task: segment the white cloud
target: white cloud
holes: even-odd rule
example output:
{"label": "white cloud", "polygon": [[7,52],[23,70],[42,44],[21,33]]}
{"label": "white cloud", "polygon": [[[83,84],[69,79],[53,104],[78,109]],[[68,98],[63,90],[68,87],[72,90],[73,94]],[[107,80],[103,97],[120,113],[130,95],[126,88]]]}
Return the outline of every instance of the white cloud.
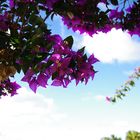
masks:
{"label": "white cloud", "polygon": [[126,129],[129,125],[130,124],[126,121],[122,120],[117,120],[115,121],[111,124],[115,127],[121,127],[119,128],[126,127]]}
{"label": "white cloud", "polygon": [[[24,88],[19,90],[20,94],[14,97],[5,97],[0,100],[0,139],[3,140],[46,140],[46,139],[50,140],[54,140],[58,139],[63,140],[87,140],[85,139],[92,140],[99,140],[105,136],[109,136],[114,133],[117,136],[125,136],[126,131],[133,129],[139,131],[139,121],[136,125],[132,122],[128,122],[122,119],[115,120],[109,119],[106,120],[106,116],[99,117],[96,121],[96,113],[94,119],[82,118],[82,117],[77,120],[73,114],[69,113],[73,116],[66,116],[66,114],[58,112],[55,104],[53,99],[45,97],[37,92],[37,94],[31,93]],[[103,97],[99,95],[95,96],[92,96],[92,99],[97,99],[102,100]],[[88,93],[90,98],[91,93]]]}
{"label": "white cloud", "polygon": [[0,139],[5,140],[28,140],[32,139],[36,140],[40,139],[45,131],[47,131],[51,125],[61,123],[62,120],[66,118],[66,114],[57,111],[56,104],[55,106],[54,101],[52,98],[48,98],[38,93],[36,95],[33,93],[26,90],[26,88],[22,88],[18,90],[19,94],[19,95],[12,97],[3,97],[0,101]]}
{"label": "white cloud", "polygon": [[136,40],[132,39],[130,35],[126,32],[122,32],[122,30],[120,30],[112,29],[111,31],[106,34],[104,33],[99,33],[92,36],[94,37],[91,37],[87,35],[83,35],[83,40],[82,44],[87,47],[86,48],[86,49],[90,54],[94,53],[97,58],[102,62],[107,63],[111,63],[115,61],[122,62],[126,62],[139,61],[140,59],[140,42],[139,42]]}

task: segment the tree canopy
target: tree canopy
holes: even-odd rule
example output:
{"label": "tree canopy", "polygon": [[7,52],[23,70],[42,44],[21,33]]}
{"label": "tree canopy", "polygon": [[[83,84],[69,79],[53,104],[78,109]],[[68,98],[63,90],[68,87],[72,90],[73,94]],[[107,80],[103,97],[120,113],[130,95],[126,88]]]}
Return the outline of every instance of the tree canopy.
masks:
{"label": "tree canopy", "polygon": [[[131,130],[127,132],[126,135],[125,140],[140,140],[140,132],[132,130]],[[100,139],[102,140],[122,140],[122,139],[115,136],[116,135],[111,135],[111,137],[104,137]]]}

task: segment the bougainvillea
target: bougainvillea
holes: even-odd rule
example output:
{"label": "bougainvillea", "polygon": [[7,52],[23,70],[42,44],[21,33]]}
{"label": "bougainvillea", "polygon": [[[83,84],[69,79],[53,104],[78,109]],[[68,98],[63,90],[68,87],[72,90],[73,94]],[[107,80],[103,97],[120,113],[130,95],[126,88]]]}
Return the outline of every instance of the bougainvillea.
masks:
{"label": "bougainvillea", "polygon": [[0,96],[5,95],[11,94],[11,96],[17,94],[16,90],[21,87],[15,82],[10,82],[11,78],[17,73],[23,71],[24,75],[21,81],[27,82],[30,88],[35,92],[39,86],[43,87],[47,87],[49,85],[48,80],[51,79],[51,86],[60,86],[67,87],[69,83],[73,80],[75,80],[77,85],[80,82],[85,82],[85,85],[91,77],[93,79],[96,72],[94,68],[93,64],[99,60],[92,55],[88,57],[84,51],[84,47],[76,51],[73,50],[73,37],[69,36],[64,39],[59,35],[53,35],[48,27],[47,19],[50,17],[51,19],[55,18],[54,15],[59,15],[66,26],[74,31],[78,31],[81,33],[86,33],[91,36],[101,31],[105,33],[109,31],[113,28],[119,29],[126,30],[132,35],[136,34],[140,36],[140,31],[139,27],[140,21],[140,0],[128,2],[130,1],[128,0],[82,0],[17,0],[1,0],[0,3]]}

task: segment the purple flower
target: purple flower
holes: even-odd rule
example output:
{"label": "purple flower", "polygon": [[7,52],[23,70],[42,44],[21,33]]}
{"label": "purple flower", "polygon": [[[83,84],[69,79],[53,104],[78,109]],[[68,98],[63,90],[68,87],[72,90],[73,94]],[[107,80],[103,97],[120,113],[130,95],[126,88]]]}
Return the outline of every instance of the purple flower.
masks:
{"label": "purple flower", "polygon": [[106,99],[109,103],[111,100],[111,98],[107,96]]}
{"label": "purple flower", "polygon": [[45,37],[45,39],[49,41],[50,42],[54,42],[58,44],[60,44],[60,43],[62,40],[61,36],[56,34],[57,35],[50,35],[46,34]]}
{"label": "purple flower", "polygon": [[[110,31],[114,26],[111,24],[106,24],[104,27],[99,30],[100,31],[104,33],[106,33]],[[116,28],[117,28],[117,27],[116,26]]]}
{"label": "purple flower", "polygon": [[20,87],[21,89],[21,86],[15,82],[11,82],[10,84],[11,90],[12,88],[11,92],[11,96],[15,96],[13,95],[17,94],[17,91]]}
{"label": "purple flower", "polygon": [[54,80],[53,81],[51,85],[54,86],[61,86],[63,84],[61,80],[56,79]]}
{"label": "purple flower", "polygon": [[38,86],[38,85],[37,81],[35,77],[34,76],[30,82],[29,81],[29,86],[33,91],[35,94]]}
{"label": "purple flower", "polygon": [[17,94],[17,91],[20,87],[21,89],[21,86],[15,82],[11,82],[9,78],[8,80],[7,80],[0,84],[0,96],[3,96],[1,95],[5,96],[9,94],[12,96],[13,96]]}
{"label": "purple flower", "polygon": [[21,81],[28,82],[29,83],[31,79],[34,74],[33,70],[31,69],[30,69],[26,72],[25,76],[21,79]]}
{"label": "purple flower", "polygon": [[76,3],[77,5],[82,6],[88,1],[86,0],[77,0]]}
{"label": "purple flower", "polygon": [[39,86],[46,87],[47,82],[49,78],[48,76],[43,73],[40,73],[37,78],[37,82]]}
{"label": "purple flower", "polygon": [[0,30],[4,31],[8,30],[9,25],[8,24],[8,17],[7,19],[8,15],[6,12],[4,15],[0,15]]}
{"label": "purple flower", "polygon": [[46,4],[49,9],[52,9],[54,4],[59,1],[61,0],[46,0]]}
{"label": "purple flower", "polygon": [[131,13],[132,7],[129,7],[125,10],[129,13]]}
{"label": "purple flower", "polygon": [[71,81],[69,78],[64,78],[63,82],[64,80],[63,84],[63,88],[64,86],[66,88]]}
{"label": "purple flower", "polygon": [[97,58],[95,58],[93,54],[88,58],[88,62],[91,64],[93,64],[99,61]]}
{"label": "purple flower", "polygon": [[[137,35],[140,36],[140,29],[139,29],[139,26],[138,27],[135,27],[135,29],[128,31],[129,34],[132,36],[133,35],[135,34]],[[140,24],[139,24],[140,25]]]}
{"label": "purple flower", "polygon": [[123,17],[124,16],[124,12],[122,11],[119,12],[118,9],[118,8],[114,10],[111,10],[110,15],[109,13],[109,18],[112,19],[114,18],[119,19]]}
{"label": "purple flower", "polygon": [[21,86],[15,82],[11,82],[11,84],[14,90],[16,90],[20,88],[21,88]]}
{"label": "purple flower", "polygon": [[51,61],[55,62],[60,60],[61,58],[60,54],[53,54],[50,59]]}
{"label": "purple flower", "polygon": [[14,0],[10,0],[10,8],[13,8],[14,6]]}
{"label": "purple flower", "polygon": [[101,0],[100,2],[104,3],[105,5],[107,1],[108,0]]}

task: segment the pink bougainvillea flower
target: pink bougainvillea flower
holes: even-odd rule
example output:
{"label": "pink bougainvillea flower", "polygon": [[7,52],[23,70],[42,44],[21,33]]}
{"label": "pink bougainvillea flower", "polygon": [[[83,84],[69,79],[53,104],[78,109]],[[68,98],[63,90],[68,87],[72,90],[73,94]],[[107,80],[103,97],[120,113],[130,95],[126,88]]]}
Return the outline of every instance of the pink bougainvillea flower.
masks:
{"label": "pink bougainvillea flower", "polygon": [[35,94],[38,86],[38,85],[37,81],[35,77],[33,77],[31,81],[30,79],[29,86],[33,91]]}
{"label": "pink bougainvillea flower", "polygon": [[37,78],[37,82],[39,86],[46,87],[47,82],[49,78],[50,77],[44,74],[45,73],[40,73]]}
{"label": "pink bougainvillea flower", "polygon": [[21,89],[21,86],[15,82],[11,82],[9,78],[8,80],[4,81],[5,82],[0,83],[0,97],[3,96],[7,96],[9,93],[12,97],[13,96],[17,94],[17,91],[20,87]]}
{"label": "pink bougainvillea flower", "polygon": [[51,85],[54,86],[61,86],[63,84],[61,80],[57,79],[53,80],[53,81]]}
{"label": "pink bougainvillea flower", "polygon": [[61,58],[60,54],[53,54],[50,58],[51,61],[55,62],[60,60]]}
{"label": "pink bougainvillea flower", "polygon": [[109,103],[111,100],[111,98],[107,96],[106,99]]}
{"label": "pink bougainvillea flower", "polygon": [[46,0],[46,4],[49,9],[52,9],[54,5],[56,2],[61,1],[59,0]]}
{"label": "pink bougainvillea flower", "polygon": [[21,86],[15,82],[10,82],[9,85],[10,88],[11,86],[11,96],[15,96],[13,95],[17,94],[17,91],[20,87],[21,89]]}
{"label": "pink bougainvillea flower", "polygon": [[21,79],[21,81],[28,82],[29,83],[31,79],[34,74],[33,70],[31,69],[30,69],[26,72],[25,76]]}
{"label": "pink bougainvillea flower", "polygon": [[14,6],[14,0],[10,0],[9,4],[10,2],[10,8],[13,8]]}
{"label": "pink bougainvillea flower", "polygon": [[6,13],[2,14],[4,15],[0,15],[0,30],[4,31],[8,30],[9,25],[8,24],[8,14]]}
{"label": "pink bougainvillea flower", "polygon": [[88,58],[88,62],[91,64],[93,64],[99,61],[98,59],[94,57],[94,54],[90,55],[90,57]]}

